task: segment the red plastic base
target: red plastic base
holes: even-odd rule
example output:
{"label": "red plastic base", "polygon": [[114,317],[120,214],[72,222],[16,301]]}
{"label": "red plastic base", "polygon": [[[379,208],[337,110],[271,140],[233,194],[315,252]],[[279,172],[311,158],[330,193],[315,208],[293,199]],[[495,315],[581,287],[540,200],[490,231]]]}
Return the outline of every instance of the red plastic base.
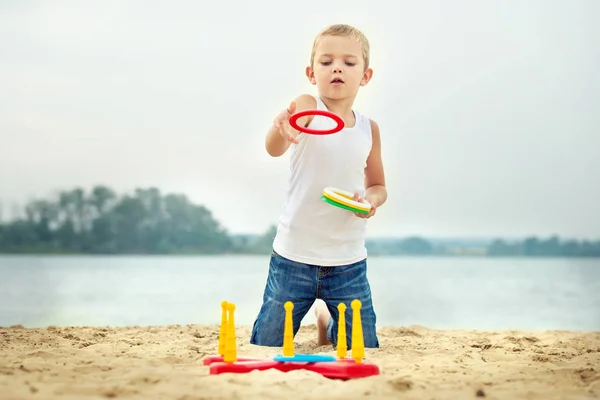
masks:
{"label": "red plastic base", "polygon": [[358,364],[352,359],[346,359],[330,362],[316,362],[312,363],[300,362],[282,362],[266,359],[258,359],[238,358],[238,361],[230,364],[220,361],[213,357],[211,360],[204,359],[204,365],[210,365],[210,375],[225,373],[248,373],[255,370],[259,370],[276,369],[283,372],[287,372],[295,370],[307,370],[318,373],[328,378],[346,380],[379,375],[380,371],[377,365],[370,363],[362,363]]}

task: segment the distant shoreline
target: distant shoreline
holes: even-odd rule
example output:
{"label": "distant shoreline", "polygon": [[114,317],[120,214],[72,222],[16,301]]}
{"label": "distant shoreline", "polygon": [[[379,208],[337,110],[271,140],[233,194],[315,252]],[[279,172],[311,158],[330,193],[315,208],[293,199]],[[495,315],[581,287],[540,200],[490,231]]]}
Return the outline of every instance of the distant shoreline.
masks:
{"label": "distant shoreline", "polygon": [[[8,220],[0,219],[0,254],[157,255],[258,255],[271,253],[273,241],[277,233],[277,227],[274,223],[262,234],[232,233],[216,219],[211,210],[203,205],[192,202],[185,194],[165,193],[154,187],[135,189],[133,193],[119,194],[108,186],[98,185],[88,190],[78,187],[60,191],[44,198],[32,199]],[[579,258],[600,257],[600,239],[562,237],[553,235],[543,237],[532,234],[518,238],[498,237],[491,235],[476,237],[442,237],[424,234],[369,236],[364,240],[370,256],[483,257],[575,257]]]}

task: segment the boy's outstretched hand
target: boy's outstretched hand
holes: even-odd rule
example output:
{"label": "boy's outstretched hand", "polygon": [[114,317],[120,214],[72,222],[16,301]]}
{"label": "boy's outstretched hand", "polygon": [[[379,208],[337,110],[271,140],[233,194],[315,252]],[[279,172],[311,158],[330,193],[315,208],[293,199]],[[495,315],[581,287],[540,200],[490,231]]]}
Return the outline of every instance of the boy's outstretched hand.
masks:
{"label": "boy's outstretched hand", "polygon": [[[375,206],[371,204],[371,209],[369,213],[368,214],[364,214],[355,212],[355,215],[361,218],[369,218],[376,214],[376,208]],[[354,193],[353,200],[362,203],[367,203],[366,200],[357,193]]]}
{"label": "boy's outstretched hand", "polygon": [[275,119],[273,123],[275,128],[276,128],[282,137],[288,140],[293,143],[298,144],[297,135],[300,133],[290,125],[289,120],[292,114],[294,114],[296,110],[296,104],[293,100],[287,110],[282,111]]}

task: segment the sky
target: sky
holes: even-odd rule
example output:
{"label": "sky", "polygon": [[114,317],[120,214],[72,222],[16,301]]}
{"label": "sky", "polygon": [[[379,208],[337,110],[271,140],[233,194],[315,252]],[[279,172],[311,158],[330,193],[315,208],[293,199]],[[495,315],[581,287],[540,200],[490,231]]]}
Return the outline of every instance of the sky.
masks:
{"label": "sky", "polygon": [[300,93],[317,94],[304,75],[314,35],[331,23],[349,23],[361,29],[371,41],[373,80],[359,92],[354,108],[379,123],[389,200],[369,222],[368,236],[523,237],[527,235],[600,238],[600,48],[599,1],[440,0],[327,2],[310,0],[293,3],[269,0],[223,2],[114,0],[98,2],[0,0],[0,199],[5,220],[16,205],[36,197],[49,197],[58,190],[105,184],[124,194],[138,187],[157,187],[164,192],[186,193],[192,201],[210,208],[217,220],[232,233],[262,233],[278,220],[287,186],[288,157],[272,158],[264,150],[264,136],[276,114]]}

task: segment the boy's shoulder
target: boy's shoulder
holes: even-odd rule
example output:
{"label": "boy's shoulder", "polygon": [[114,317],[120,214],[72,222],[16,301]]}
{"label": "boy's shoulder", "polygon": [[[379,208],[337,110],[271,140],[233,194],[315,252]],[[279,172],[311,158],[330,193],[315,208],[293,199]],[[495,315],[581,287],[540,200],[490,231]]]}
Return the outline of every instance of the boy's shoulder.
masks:
{"label": "boy's shoulder", "polygon": [[305,93],[304,93],[295,97],[293,101],[295,102],[296,106],[296,111],[306,110],[310,109],[314,109],[317,107],[317,103],[316,99],[313,95]]}
{"label": "boy's shoulder", "polygon": [[379,126],[377,123],[377,122],[370,118],[368,118],[369,122],[370,122],[371,130],[373,133],[379,135]]}
{"label": "boy's shoulder", "polygon": [[[292,103],[294,107],[293,113],[296,113],[307,110],[312,110],[317,108],[317,102],[316,98],[312,95],[308,94],[300,94],[293,99]],[[310,115],[306,115],[298,119],[297,123],[302,126],[308,126],[313,120],[314,116]],[[288,109],[288,113],[292,110]]]}
{"label": "boy's shoulder", "polygon": [[371,129],[371,134],[372,142],[375,146],[379,147],[381,142],[379,125],[374,120],[369,118],[370,125]]}

